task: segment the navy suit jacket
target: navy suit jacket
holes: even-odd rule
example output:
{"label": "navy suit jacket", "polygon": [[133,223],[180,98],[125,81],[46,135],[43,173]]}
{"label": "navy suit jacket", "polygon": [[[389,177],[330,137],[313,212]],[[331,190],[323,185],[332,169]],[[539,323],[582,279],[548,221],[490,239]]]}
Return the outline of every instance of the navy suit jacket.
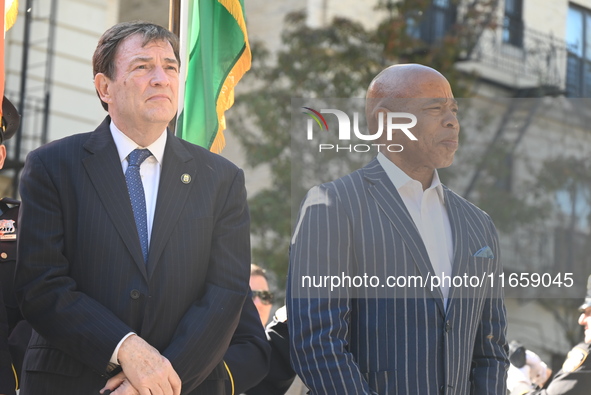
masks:
{"label": "navy suit jacket", "polygon": [[255,386],[244,392],[248,395],[283,395],[288,391],[295,379],[296,375],[290,364],[289,349],[289,340],[285,307],[281,307],[275,314],[272,321],[266,326],[266,332],[269,343],[271,345],[270,364],[270,368],[268,374]]}
{"label": "navy suit jacket", "polygon": [[269,370],[271,347],[267,339],[257,310],[250,295],[245,302],[237,329],[232,338],[229,347],[224,356],[224,360],[232,377],[232,381],[227,383],[226,393],[231,394],[242,394],[248,389],[260,382],[267,374]]}
{"label": "navy suit jacket", "polygon": [[[404,280],[433,278],[434,273],[425,246],[403,201],[378,161],[374,159],[365,167],[345,177],[310,190],[302,204],[291,246],[287,301],[292,365],[313,394],[417,394],[424,395],[447,394],[462,395],[505,394],[506,369],[508,365],[505,335],[506,319],[501,289],[490,281],[501,272],[497,234],[489,215],[444,187],[445,202],[451,225],[454,248],[453,276],[477,276],[481,281],[480,287],[451,287],[446,310],[440,289],[420,286],[386,287],[389,276]],[[495,258],[475,257],[475,253],[488,245]],[[331,282],[336,286],[336,278],[348,285],[330,288]],[[314,280],[306,282],[302,276],[312,276]],[[329,278],[328,286],[323,286],[324,278]]]}
{"label": "navy suit jacket", "polygon": [[15,287],[23,314],[35,329],[25,359],[21,394],[95,394],[104,385],[108,376],[106,371],[112,352],[126,333],[135,332],[167,357],[182,380],[184,395],[223,393],[228,376],[221,360],[237,325],[248,288],[250,264],[249,221],[243,172],[225,159],[169,134],[164,154],[148,262],[144,263],[121,163],[109,129],[110,117],[93,132],[75,135],[53,142],[34,151],[28,156],[22,176],[20,193],[22,197]]}

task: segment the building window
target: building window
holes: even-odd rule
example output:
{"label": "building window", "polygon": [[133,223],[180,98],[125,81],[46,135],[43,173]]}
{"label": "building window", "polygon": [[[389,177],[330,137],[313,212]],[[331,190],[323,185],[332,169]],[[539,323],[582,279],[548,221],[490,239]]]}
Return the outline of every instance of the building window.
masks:
{"label": "building window", "polygon": [[456,20],[456,8],[454,0],[433,0],[428,8],[424,11],[415,12],[407,18],[407,34],[412,37],[423,40],[427,43],[432,44],[443,38],[450,29]]}
{"label": "building window", "polygon": [[507,43],[520,48],[523,48],[523,33],[524,29],[523,16],[523,4],[522,0],[505,0],[505,4],[503,26],[503,42]]}
{"label": "building window", "polygon": [[591,97],[591,11],[571,5],[568,10],[566,39],[567,43],[567,61],[566,94],[569,97]]}
{"label": "building window", "polygon": [[591,247],[589,241],[589,237],[591,226],[591,186],[579,183],[572,182],[567,187],[558,191],[555,196],[558,210],[557,225],[555,229],[554,250],[555,265],[554,269],[558,272],[573,272],[575,278],[585,278],[589,275],[588,271],[591,260]]}
{"label": "building window", "polygon": [[577,184],[573,183],[567,188],[559,190],[556,194],[556,203],[560,214],[564,223],[569,224],[574,228],[584,232],[589,232],[591,229],[591,187],[587,185]]}

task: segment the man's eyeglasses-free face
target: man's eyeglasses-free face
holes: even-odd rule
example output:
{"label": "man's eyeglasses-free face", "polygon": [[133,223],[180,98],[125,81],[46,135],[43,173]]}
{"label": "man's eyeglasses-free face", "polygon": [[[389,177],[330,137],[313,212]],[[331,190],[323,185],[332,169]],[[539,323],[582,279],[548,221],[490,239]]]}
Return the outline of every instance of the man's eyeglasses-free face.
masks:
{"label": "man's eyeglasses-free face", "polygon": [[258,296],[262,303],[268,305],[273,303],[274,295],[269,291],[258,291],[252,290],[252,295],[253,299]]}

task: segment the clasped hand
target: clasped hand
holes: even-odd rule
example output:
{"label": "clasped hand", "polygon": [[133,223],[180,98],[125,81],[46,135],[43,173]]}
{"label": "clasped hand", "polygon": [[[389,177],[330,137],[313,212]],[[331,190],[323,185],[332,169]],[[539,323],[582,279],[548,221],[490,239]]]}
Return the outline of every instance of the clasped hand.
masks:
{"label": "clasped hand", "polygon": [[180,395],[181,389],[181,380],[169,361],[163,356],[153,347],[137,335],[132,335],[123,342],[118,353],[118,358],[122,368],[122,372],[108,380],[105,386],[101,391],[102,394],[106,389],[111,390],[112,395]]}

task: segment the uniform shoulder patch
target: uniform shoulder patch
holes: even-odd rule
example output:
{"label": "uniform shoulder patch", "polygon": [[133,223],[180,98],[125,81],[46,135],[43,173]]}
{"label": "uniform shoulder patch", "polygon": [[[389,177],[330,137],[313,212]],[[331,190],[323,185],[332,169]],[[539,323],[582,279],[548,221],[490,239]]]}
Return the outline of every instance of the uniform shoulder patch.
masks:
{"label": "uniform shoulder patch", "polygon": [[575,346],[568,354],[566,359],[562,367],[562,370],[567,373],[573,372],[581,366],[588,356],[589,352],[587,348],[582,348],[579,346]]}
{"label": "uniform shoulder patch", "polygon": [[16,234],[16,221],[9,219],[1,219],[0,222],[0,240],[16,240],[17,235]]}
{"label": "uniform shoulder patch", "polygon": [[275,320],[278,322],[286,322],[287,320],[287,315],[286,306],[283,306],[277,310],[275,314]]}

